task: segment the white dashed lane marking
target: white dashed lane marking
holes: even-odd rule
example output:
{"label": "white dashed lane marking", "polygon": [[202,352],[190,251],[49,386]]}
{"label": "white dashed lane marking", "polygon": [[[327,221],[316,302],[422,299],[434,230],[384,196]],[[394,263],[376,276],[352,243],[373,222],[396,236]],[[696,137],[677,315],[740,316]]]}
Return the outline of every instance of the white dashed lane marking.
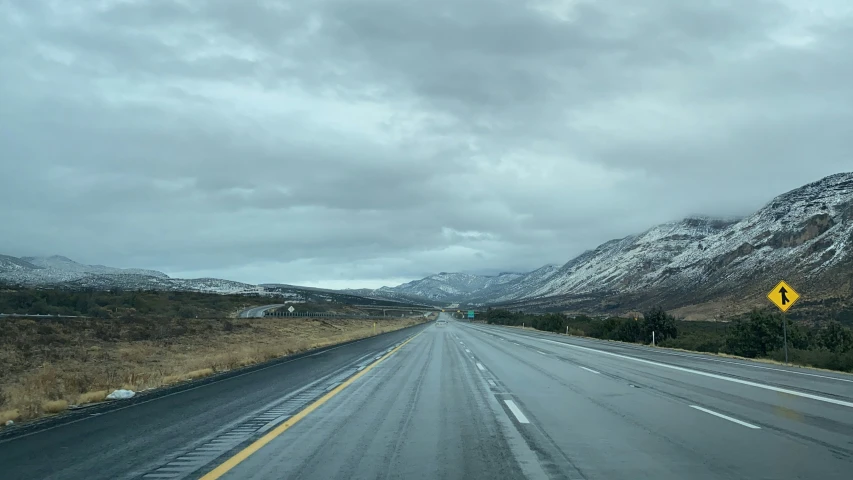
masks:
{"label": "white dashed lane marking", "polygon": [[505,403],[516,418],[520,423],[525,424],[529,424],[530,422],[513,400],[504,400]]}
{"label": "white dashed lane marking", "polygon": [[740,425],[753,429],[760,429],[760,427],[737,419],[703,408],[695,405],[691,405],[690,407],[695,409],[718,417]]}

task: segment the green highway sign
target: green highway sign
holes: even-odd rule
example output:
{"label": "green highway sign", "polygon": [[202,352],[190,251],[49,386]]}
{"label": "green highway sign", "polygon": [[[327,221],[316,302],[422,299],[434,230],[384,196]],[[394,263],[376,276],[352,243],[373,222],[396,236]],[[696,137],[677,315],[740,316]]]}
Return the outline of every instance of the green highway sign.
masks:
{"label": "green highway sign", "polygon": [[475,317],[475,312],[473,310],[469,310],[468,313],[468,318],[472,318],[471,319]]}

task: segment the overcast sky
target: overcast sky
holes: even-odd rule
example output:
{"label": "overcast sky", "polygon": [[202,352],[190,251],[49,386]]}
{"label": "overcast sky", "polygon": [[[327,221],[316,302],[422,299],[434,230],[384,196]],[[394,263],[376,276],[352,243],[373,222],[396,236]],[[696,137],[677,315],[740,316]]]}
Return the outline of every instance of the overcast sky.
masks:
{"label": "overcast sky", "polygon": [[853,166],[853,2],[846,0],[802,1],[614,0],[386,0],[218,1],[102,0],[6,0],[0,8],[0,253],[18,256],[61,254],[85,263],[154,268],[181,277],[214,276],[253,283],[277,282],[334,287],[378,287],[445,271],[481,273],[530,270],[548,263],[560,264],[602,242],[691,214],[740,215],[754,211],[775,195]]}

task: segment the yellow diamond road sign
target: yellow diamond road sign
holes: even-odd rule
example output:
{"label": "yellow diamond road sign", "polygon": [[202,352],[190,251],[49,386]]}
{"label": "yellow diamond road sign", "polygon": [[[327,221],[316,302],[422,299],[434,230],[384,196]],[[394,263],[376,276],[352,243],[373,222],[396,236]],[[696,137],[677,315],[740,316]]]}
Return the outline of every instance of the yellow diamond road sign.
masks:
{"label": "yellow diamond road sign", "polygon": [[768,293],[767,298],[781,310],[785,312],[799,299],[800,295],[789,285],[786,282],[782,281]]}

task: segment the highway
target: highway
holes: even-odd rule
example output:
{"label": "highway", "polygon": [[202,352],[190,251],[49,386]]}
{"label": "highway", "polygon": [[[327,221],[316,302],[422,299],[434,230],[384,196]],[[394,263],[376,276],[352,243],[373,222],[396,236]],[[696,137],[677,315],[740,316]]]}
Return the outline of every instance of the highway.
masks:
{"label": "highway", "polygon": [[284,306],[286,304],[273,304],[255,307],[244,310],[239,314],[239,318],[263,318],[266,310],[277,308]]}
{"label": "highway", "polygon": [[849,479],[853,470],[853,376],[550,334],[535,331],[454,321],[445,314],[446,327],[431,323],[322,351],[255,372],[95,416],[19,438],[0,440],[0,470],[4,479],[308,479],[457,479],[529,478],[534,479]]}

